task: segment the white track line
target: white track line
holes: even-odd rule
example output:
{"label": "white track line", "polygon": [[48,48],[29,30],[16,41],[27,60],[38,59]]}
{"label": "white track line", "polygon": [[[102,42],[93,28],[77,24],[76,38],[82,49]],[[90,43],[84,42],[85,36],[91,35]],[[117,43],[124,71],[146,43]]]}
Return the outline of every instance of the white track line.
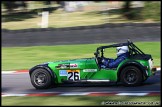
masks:
{"label": "white track line", "polygon": [[88,95],[90,93],[84,92],[68,92],[59,94],[60,95],[68,96],[75,95]]}
{"label": "white track line", "polygon": [[9,74],[16,73],[16,71],[3,71],[0,73],[5,74]]}
{"label": "white track line", "polygon": [[119,93],[115,95],[126,96],[144,96],[150,94],[148,93]]}
{"label": "white track line", "polygon": [[1,96],[3,97],[14,96],[25,96],[29,94],[2,94]]}

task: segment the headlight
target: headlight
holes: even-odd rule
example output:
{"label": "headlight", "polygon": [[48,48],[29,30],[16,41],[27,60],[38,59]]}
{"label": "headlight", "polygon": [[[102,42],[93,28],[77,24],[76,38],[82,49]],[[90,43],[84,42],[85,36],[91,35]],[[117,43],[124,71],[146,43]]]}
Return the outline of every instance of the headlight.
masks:
{"label": "headlight", "polygon": [[148,60],[150,69],[154,68],[153,67],[153,61],[154,60],[150,59]]}

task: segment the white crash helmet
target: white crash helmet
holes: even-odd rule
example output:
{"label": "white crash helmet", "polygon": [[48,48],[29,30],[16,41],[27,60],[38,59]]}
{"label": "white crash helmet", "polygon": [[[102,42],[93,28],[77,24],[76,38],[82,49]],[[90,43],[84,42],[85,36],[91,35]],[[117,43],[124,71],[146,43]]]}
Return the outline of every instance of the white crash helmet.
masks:
{"label": "white crash helmet", "polygon": [[117,56],[118,56],[124,53],[128,52],[128,46],[123,46],[115,48],[117,49]]}

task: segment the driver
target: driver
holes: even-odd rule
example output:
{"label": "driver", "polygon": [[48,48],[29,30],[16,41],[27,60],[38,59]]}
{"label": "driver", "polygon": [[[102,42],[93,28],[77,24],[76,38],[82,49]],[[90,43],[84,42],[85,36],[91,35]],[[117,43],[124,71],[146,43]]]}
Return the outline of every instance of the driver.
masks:
{"label": "driver", "polygon": [[121,62],[126,59],[129,55],[128,48],[128,46],[120,46],[122,47],[117,47],[117,58],[116,59],[104,58],[102,60],[103,65],[100,67],[105,68],[116,68],[120,62]]}

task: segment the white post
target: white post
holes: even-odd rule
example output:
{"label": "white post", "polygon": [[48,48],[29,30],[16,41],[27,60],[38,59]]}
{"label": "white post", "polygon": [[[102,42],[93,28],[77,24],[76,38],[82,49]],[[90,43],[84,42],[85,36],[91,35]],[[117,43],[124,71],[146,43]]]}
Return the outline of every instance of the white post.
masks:
{"label": "white post", "polygon": [[41,28],[48,28],[48,20],[49,12],[48,11],[44,11],[43,13],[42,11],[42,17]]}

